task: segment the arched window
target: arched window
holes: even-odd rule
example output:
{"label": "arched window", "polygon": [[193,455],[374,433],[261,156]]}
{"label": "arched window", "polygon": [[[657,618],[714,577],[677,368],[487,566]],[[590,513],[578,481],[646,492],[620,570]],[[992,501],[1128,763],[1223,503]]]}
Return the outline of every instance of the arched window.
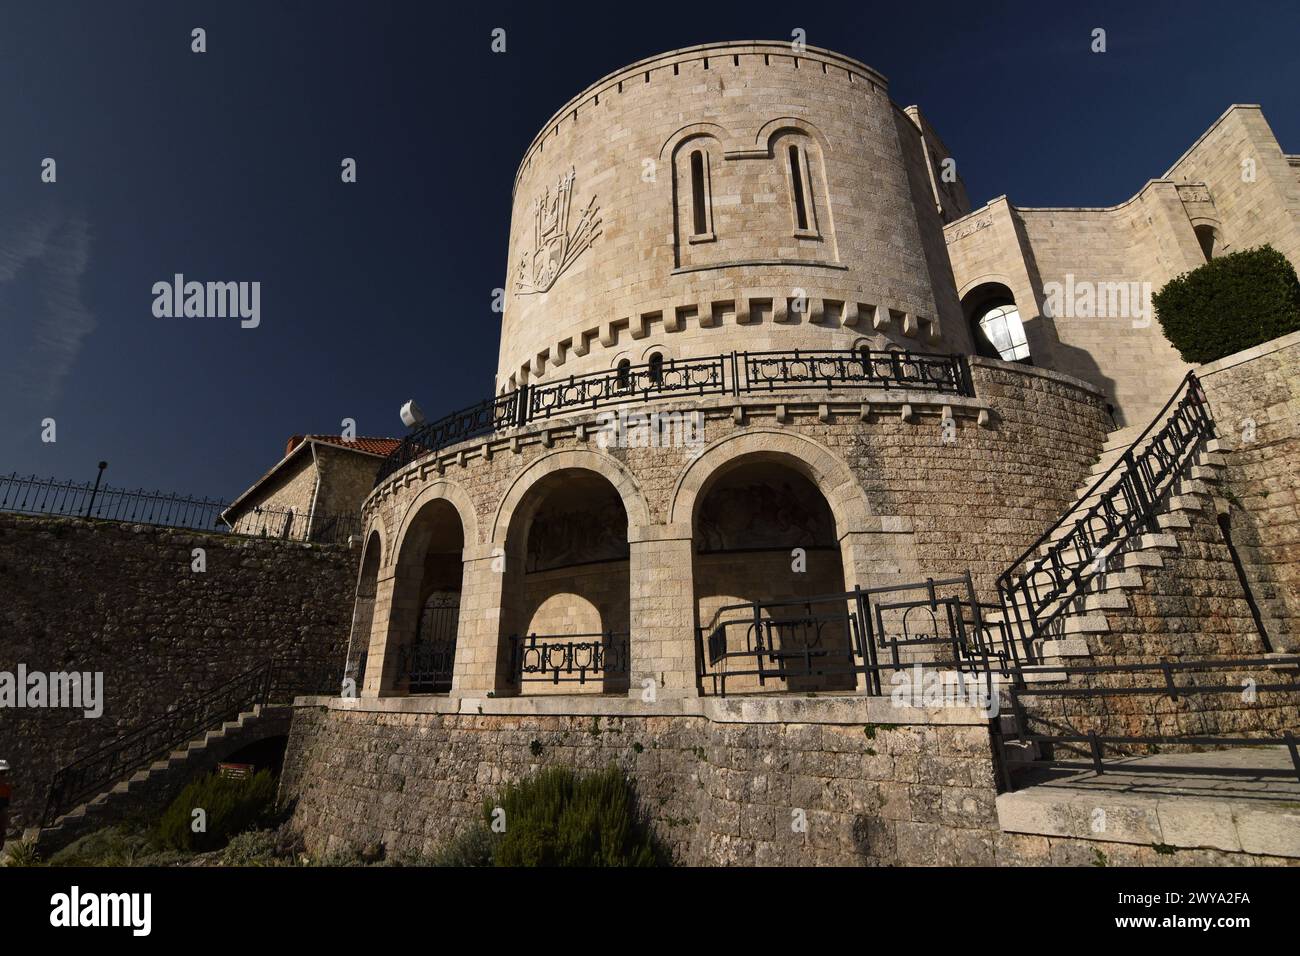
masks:
{"label": "arched window", "polygon": [[795,235],[799,237],[813,238],[818,236],[812,180],[807,152],[804,146],[793,142],[786,148],[786,163],[791,195],[792,213]]}
{"label": "arched window", "polygon": [[619,389],[628,389],[631,385],[630,360],[624,359],[617,363],[617,373],[616,384]]}
{"label": "arched window", "polygon": [[649,357],[649,363],[648,376],[651,382],[657,385],[662,384],[663,376],[663,363],[664,361],[662,353],[656,352]]}
{"label": "arched window", "polygon": [[1030,353],[1022,322],[1017,309],[1013,303],[986,306],[976,316],[977,335],[981,335],[1003,360],[1020,362],[1030,359]]}
{"label": "arched window", "polygon": [[689,159],[691,198],[691,216],[692,224],[690,242],[706,241],[713,238],[713,232],[708,155],[704,150],[697,149],[691,152]]}

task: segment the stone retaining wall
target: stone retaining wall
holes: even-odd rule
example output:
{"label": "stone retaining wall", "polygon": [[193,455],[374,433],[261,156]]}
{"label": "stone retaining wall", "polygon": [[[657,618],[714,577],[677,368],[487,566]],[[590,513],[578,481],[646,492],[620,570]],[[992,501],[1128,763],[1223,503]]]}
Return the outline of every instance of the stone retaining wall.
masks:
{"label": "stone retaining wall", "polygon": [[[80,711],[53,708],[0,710],[0,756],[13,765],[14,805],[10,823],[15,832],[36,823],[54,770],[176,705],[274,657],[338,661],[342,671],[356,577],[357,553],[350,549],[82,519],[0,514],[0,671],[14,673],[21,663],[30,671],[103,672],[103,716],[87,720]],[[192,571],[195,547],[206,551],[206,572]]]}

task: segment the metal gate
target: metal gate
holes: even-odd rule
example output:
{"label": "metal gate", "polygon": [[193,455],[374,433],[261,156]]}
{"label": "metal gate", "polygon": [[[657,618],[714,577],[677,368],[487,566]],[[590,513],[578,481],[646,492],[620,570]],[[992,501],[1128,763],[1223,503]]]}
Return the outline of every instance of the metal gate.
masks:
{"label": "metal gate", "polygon": [[426,600],[418,623],[415,642],[404,656],[403,669],[408,676],[408,693],[442,693],[450,691],[455,654],[459,614],[460,592],[441,591],[432,593]]}

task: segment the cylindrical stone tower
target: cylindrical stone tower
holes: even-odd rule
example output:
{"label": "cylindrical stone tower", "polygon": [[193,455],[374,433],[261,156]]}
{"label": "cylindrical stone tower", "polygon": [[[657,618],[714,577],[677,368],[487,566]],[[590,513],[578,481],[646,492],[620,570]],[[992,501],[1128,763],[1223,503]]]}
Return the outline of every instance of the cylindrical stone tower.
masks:
{"label": "cylindrical stone tower", "polygon": [[846,349],[860,344],[925,351],[969,352],[943,242],[932,164],[916,120],[890,101],[883,76],[861,63],[833,52],[776,42],[728,42],[688,48],[640,61],[602,78],[555,112],[524,155],[515,184],[497,390],[647,362],[657,352],[666,360],[717,355],[735,350]]}

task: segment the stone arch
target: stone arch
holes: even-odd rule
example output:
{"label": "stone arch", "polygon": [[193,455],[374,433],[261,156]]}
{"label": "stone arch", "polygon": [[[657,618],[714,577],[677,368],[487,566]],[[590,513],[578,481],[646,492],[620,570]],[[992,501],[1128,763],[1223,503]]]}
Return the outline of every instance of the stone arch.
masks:
{"label": "stone arch", "polygon": [[[626,692],[631,625],[630,543],[632,527],[643,528],[649,516],[640,492],[625,469],[609,457],[588,452],[566,451],[549,454],[525,470],[506,495],[493,534],[493,544],[504,560],[496,654],[497,692],[514,693]],[[553,683],[539,669],[572,659],[576,666],[586,666],[603,653],[607,666],[582,677],[569,668],[558,673],[559,680]]]}
{"label": "stone arch", "polygon": [[440,479],[428,483],[412,499],[403,512],[390,554],[387,576],[381,581],[377,608],[387,614],[381,637],[374,638],[375,651],[382,658],[378,693],[441,692],[450,689],[458,636],[463,629],[459,597],[464,585],[466,556],[478,546],[478,519],[468,494],[454,481]]}
{"label": "stone arch", "polygon": [[582,449],[555,450],[539,457],[517,475],[501,501],[491,527],[490,545],[505,549],[507,533],[515,512],[532,487],[549,475],[562,470],[573,469],[591,471],[604,477],[613,485],[622,500],[628,519],[630,537],[650,524],[650,513],[643,492],[627,467],[610,456]]}
{"label": "stone arch", "polygon": [[684,528],[691,527],[701,494],[709,482],[725,472],[729,464],[756,455],[780,460],[810,479],[827,500],[835,519],[837,535],[842,539],[846,534],[871,530],[870,513],[866,497],[847,464],[823,444],[809,437],[787,430],[754,428],[732,433],[707,445],[679,476],[673,490],[669,511],[669,524]]}
{"label": "stone arch", "polygon": [[[1033,364],[1025,324],[1024,304],[1018,302],[1009,284],[986,278],[969,286],[961,293],[961,305],[975,352],[987,358]],[[991,313],[1001,317],[994,323],[1011,339],[1001,345],[989,337],[983,329],[982,322]],[[1012,311],[1008,314],[1002,315],[1008,309]]]}
{"label": "stone arch", "polygon": [[683,126],[670,135],[663,143],[659,152],[658,159],[662,161],[669,157],[674,156],[683,143],[698,137],[708,137],[716,140],[724,153],[734,146],[734,137],[727,129],[718,124],[709,122],[702,122]]}
{"label": "stone arch", "polygon": [[429,482],[410,500],[402,514],[395,537],[395,545],[390,555],[390,563],[401,550],[414,518],[427,503],[434,500],[445,500],[456,510],[465,532],[466,543],[478,544],[481,540],[477,512],[469,495],[461,485],[450,478],[440,477]]}
{"label": "stone arch", "polygon": [[769,156],[773,156],[773,141],[784,132],[795,131],[805,134],[814,140],[825,154],[830,148],[829,141],[817,126],[800,117],[788,116],[781,116],[768,121],[759,128],[755,135],[754,144],[756,148],[764,150]]}

